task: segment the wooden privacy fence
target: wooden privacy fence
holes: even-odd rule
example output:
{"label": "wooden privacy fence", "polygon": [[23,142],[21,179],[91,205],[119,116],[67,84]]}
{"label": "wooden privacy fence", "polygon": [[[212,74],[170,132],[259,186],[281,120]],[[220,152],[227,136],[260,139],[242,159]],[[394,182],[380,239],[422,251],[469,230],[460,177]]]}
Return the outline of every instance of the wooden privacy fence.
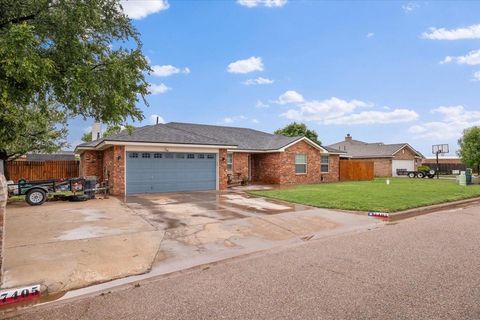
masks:
{"label": "wooden privacy fence", "polygon": [[56,160],[54,161],[11,161],[7,163],[7,169],[10,180],[17,181],[20,179],[33,180],[56,179],[65,179],[79,176],[79,161],[73,160]]}
{"label": "wooden privacy fence", "polygon": [[374,178],[374,161],[356,160],[340,160],[339,169],[339,177],[340,181],[352,181],[373,180]]}

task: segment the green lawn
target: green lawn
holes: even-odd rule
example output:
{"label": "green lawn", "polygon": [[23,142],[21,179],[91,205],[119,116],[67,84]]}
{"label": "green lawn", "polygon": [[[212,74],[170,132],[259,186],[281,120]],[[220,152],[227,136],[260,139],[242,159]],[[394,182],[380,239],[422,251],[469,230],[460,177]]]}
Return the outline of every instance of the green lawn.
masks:
{"label": "green lawn", "polygon": [[283,200],[317,207],[342,209],[346,210],[367,211],[392,212],[418,207],[474,197],[480,197],[480,185],[472,185],[465,187],[457,185],[454,180],[391,178],[390,185],[386,185],[386,179],[377,179],[373,181],[345,182],[326,184],[301,185],[290,188],[259,191],[252,191],[251,194]]}

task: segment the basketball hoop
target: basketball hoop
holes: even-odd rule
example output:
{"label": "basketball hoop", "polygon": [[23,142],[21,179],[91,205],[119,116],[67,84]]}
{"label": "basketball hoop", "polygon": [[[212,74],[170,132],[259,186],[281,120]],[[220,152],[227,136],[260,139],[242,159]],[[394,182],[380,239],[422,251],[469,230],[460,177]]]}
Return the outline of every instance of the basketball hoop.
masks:
{"label": "basketball hoop", "polygon": [[437,174],[437,179],[439,179],[439,154],[444,154],[449,153],[449,145],[447,144],[439,144],[437,145],[432,145],[432,153],[436,155],[436,162],[437,166],[436,170]]}

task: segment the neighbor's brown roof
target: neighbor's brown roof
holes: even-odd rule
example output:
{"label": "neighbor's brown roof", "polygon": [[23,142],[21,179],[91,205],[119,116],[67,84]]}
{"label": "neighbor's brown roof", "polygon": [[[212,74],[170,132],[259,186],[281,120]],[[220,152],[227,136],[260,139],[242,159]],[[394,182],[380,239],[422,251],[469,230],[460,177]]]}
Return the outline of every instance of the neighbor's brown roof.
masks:
{"label": "neighbor's brown roof", "polygon": [[398,151],[405,147],[410,148],[418,157],[423,157],[423,155],[412,147],[407,143],[392,144],[374,143],[368,143],[357,140],[353,140],[351,141],[344,141],[333,144],[328,146],[345,152],[346,152],[346,156],[354,158],[362,158],[385,157],[392,157]]}

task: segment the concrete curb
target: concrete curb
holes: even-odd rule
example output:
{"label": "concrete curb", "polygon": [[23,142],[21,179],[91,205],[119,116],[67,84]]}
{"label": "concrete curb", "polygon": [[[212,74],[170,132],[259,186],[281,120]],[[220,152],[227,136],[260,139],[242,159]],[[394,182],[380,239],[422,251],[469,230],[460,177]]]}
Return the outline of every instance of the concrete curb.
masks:
{"label": "concrete curb", "polygon": [[458,208],[464,205],[477,203],[480,204],[480,197],[473,198],[451,202],[439,204],[423,207],[415,208],[389,214],[388,221],[397,221],[417,216],[434,212],[439,211]]}

